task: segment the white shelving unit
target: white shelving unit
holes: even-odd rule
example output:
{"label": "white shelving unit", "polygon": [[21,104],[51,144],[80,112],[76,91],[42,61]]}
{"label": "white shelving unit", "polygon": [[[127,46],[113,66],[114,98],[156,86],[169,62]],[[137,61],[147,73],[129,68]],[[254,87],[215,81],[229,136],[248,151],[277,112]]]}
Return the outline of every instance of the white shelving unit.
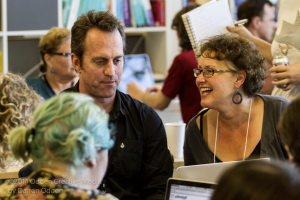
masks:
{"label": "white shelving unit", "polygon": [[[132,28],[128,27],[125,31],[127,35],[133,34],[137,34],[144,35],[146,40],[145,47],[146,45],[146,51],[149,55],[151,63],[152,64],[154,73],[158,73],[166,75],[169,68],[175,56],[179,53],[179,49],[178,44],[176,33],[171,27],[172,20],[175,15],[181,8],[181,0],[165,0],[165,7],[166,27],[152,27]],[[0,33],[0,49],[3,53],[3,72],[5,73],[9,71],[10,69],[9,57],[8,53],[9,47],[9,37],[14,36],[18,36],[25,39],[28,38],[38,38],[46,34],[51,27],[46,30],[30,30],[8,31],[8,20],[7,4],[9,0],[1,0],[2,6],[1,14],[2,24],[2,30]],[[62,22],[62,0],[57,0],[57,19],[58,17],[57,26],[59,27],[63,27]],[[46,8],[34,8],[37,9],[48,9]],[[27,6],[33,6],[32,4]]]}

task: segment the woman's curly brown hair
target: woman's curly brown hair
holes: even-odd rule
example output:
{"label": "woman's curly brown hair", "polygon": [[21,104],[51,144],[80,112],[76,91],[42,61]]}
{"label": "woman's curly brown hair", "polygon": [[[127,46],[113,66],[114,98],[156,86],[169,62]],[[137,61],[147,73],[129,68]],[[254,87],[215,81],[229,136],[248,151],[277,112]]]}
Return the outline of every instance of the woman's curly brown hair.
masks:
{"label": "woman's curly brown hair", "polygon": [[28,87],[25,81],[25,79],[18,75],[10,73],[5,73],[7,74],[0,73],[0,93],[1,91],[0,100],[0,170],[3,171],[10,165],[11,158],[8,157],[12,156],[8,146],[8,134],[11,129],[16,127],[21,126],[29,127],[32,120],[32,115],[37,106],[43,102],[42,97]]}
{"label": "woman's curly brown hair", "polygon": [[208,58],[227,61],[227,64],[230,69],[236,71],[246,71],[246,78],[243,84],[243,89],[245,93],[248,97],[252,97],[259,93],[262,88],[264,84],[264,80],[267,78],[265,59],[252,42],[243,37],[237,36],[230,34],[223,34],[208,38],[208,39],[203,41],[200,45],[200,52],[201,56]]}

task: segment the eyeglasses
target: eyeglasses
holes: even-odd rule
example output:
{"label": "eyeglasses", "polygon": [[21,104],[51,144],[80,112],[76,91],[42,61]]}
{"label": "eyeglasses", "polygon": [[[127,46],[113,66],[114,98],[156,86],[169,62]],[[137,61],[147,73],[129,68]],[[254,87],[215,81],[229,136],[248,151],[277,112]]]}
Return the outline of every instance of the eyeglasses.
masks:
{"label": "eyeglasses", "polygon": [[235,72],[232,70],[214,70],[210,68],[206,68],[202,70],[201,70],[197,68],[195,69],[193,69],[194,76],[197,78],[203,71],[203,76],[206,77],[211,77],[215,74],[213,73],[220,73],[231,72]]}
{"label": "eyeglasses", "polygon": [[69,61],[71,58],[71,53],[52,53],[54,55],[58,55],[66,57]]}

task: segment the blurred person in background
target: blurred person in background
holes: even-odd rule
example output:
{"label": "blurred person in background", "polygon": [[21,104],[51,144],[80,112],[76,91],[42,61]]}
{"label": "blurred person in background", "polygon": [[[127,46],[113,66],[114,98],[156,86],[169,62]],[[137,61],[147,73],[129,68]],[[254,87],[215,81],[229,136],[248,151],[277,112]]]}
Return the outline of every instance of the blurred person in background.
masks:
{"label": "blurred person in background", "polygon": [[278,124],[278,128],[283,142],[288,153],[289,153],[289,157],[292,163],[298,167],[300,170],[300,117],[300,113],[299,115],[300,107],[300,95],[299,97],[292,101],[288,108],[283,112],[281,116]]}
{"label": "blurred person in background", "polygon": [[[275,30],[277,26],[275,20],[275,8],[273,4],[268,0],[245,0],[238,8],[237,16],[239,20],[248,19],[248,22],[244,26],[251,32],[253,36],[260,38],[263,40],[270,42],[273,40],[273,35]],[[272,65],[270,63],[266,62],[268,73],[264,86],[260,92],[262,94],[271,94],[274,87],[272,83],[273,79],[269,70]]]}
{"label": "blurred person in background", "polygon": [[71,62],[71,33],[68,29],[53,27],[41,40],[39,44],[39,49],[41,58],[43,62],[40,66],[39,69],[43,76],[39,76],[34,78],[27,77],[26,80],[27,84],[31,87],[46,100],[53,96],[58,94],[62,91],[75,85],[78,79],[78,75],[76,71]]}
{"label": "blurred person in background", "polygon": [[202,108],[200,104],[201,100],[200,95],[197,88],[195,84],[195,78],[192,73],[192,70],[197,67],[197,61],[193,50],[186,30],[181,16],[186,13],[198,7],[200,5],[196,4],[190,3],[176,14],[173,20],[171,28],[176,30],[179,43],[180,48],[181,46],[181,53],[175,57],[172,65],[169,70],[168,75],[164,82],[163,88],[161,89],[156,86],[149,88],[148,87],[145,93],[134,81],[128,85],[127,93],[136,99],[142,101],[154,109],[163,110],[168,107],[172,99],[173,99],[178,95],[180,100],[181,112],[183,121],[187,124]]}
{"label": "blurred person in background", "polygon": [[32,159],[36,170],[29,177],[6,182],[0,186],[0,199],[30,199],[34,200],[43,199],[105,199],[110,200],[115,198],[109,194],[103,195],[97,188],[101,182],[106,172],[108,161],[108,150],[113,146],[114,142],[111,138],[111,131],[108,127],[108,114],[97,106],[92,98],[83,94],[78,94],[69,93],[56,96],[47,101],[34,112],[32,126],[30,127],[19,127],[12,130],[9,134],[9,140],[13,154],[16,158],[26,161],[30,158]]}
{"label": "blurred person in background", "polygon": [[9,166],[17,164],[14,160],[11,152],[9,148],[8,139],[8,134],[10,130],[16,127],[22,126],[29,127],[32,121],[32,115],[34,111],[43,101],[42,97],[33,90],[28,87],[24,79],[20,76],[15,74],[9,73],[0,73],[0,112],[0,171],[5,172]]}
{"label": "blurred person in background", "polygon": [[[243,26],[227,27],[230,32],[234,32],[248,39],[253,42],[269,63],[272,63],[273,58],[277,56],[283,56],[287,57],[289,61],[289,65],[281,65],[275,66],[270,68],[271,75],[275,80],[271,83],[275,85],[271,95],[285,97],[291,101],[299,96],[300,90],[300,35],[299,31],[300,27],[300,4],[296,4],[294,0],[280,0],[280,6],[278,15],[277,28],[276,33],[274,39],[271,44],[259,38],[252,35],[250,31]],[[281,86],[281,88],[275,87],[277,86]]]}
{"label": "blurred person in background", "polygon": [[275,8],[273,4],[273,3],[268,0],[246,0],[238,7],[238,11],[237,16],[238,16],[238,20],[247,19],[248,19],[248,22],[244,25],[252,34],[252,35],[268,42],[272,42],[273,38],[274,31],[276,30],[277,25],[275,21]]}
{"label": "blurred person in background", "polygon": [[298,200],[300,197],[300,176],[299,171],[292,167],[289,163],[277,162],[250,161],[252,162],[242,162],[227,170],[221,177],[212,196],[211,200],[285,200],[283,199],[292,200]]}

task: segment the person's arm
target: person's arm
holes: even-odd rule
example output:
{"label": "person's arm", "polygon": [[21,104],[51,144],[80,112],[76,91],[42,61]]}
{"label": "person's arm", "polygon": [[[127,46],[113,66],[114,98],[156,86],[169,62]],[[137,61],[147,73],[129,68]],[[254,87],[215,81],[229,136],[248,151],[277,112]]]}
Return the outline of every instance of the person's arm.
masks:
{"label": "person's arm", "polygon": [[248,29],[243,26],[237,26],[235,27],[227,27],[228,31],[236,33],[241,36],[246,38],[253,42],[257,48],[271,65],[273,58],[271,51],[271,44],[259,38],[252,35]]}
{"label": "person's arm", "polygon": [[171,99],[164,95],[160,89],[156,88],[151,88],[151,90],[148,89],[149,92],[143,92],[143,91],[139,85],[135,82],[132,82],[127,85],[127,93],[134,98],[138,100],[140,100],[145,103],[149,106],[155,109],[162,110],[163,110],[168,107],[172,99]]}
{"label": "person's arm", "polygon": [[141,187],[140,189],[141,199],[152,200],[163,200],[165,196],[166,185],[168,178],[172,177],[173,171],[173,160],[169,150],[168,150],[166,134],[163,123],[157,114],[153,109],[149,108],[150,109],[145,110],[144,115],[145,117],[143,121],[144,123],[144,134],[145,132],[144,142],[145,144],[143,150],[143,172],[141,175],[141,179],[140,183]]}
{"label": "person's arm", "polygon": [[300,64],[291,64],[288,66],[281,66],[271,67],[269,71],[271,72],[271,76],[275,79],[282,79],[280,80],[275,80],[271,82],[276,86],[281,85],[287,85],[285,88],[281,88],[285,91],[289,90],[294,86],[300,83]]}
{"label": "person's arm", "polygon": [[267,78],[265,79],[265,83],[263,87],[260,92],[260,94],[264,94],[271,95],[272,91],[274,87],[274,84],[271,82],[275,79],[271,76],[271,72],[269,70],[272,66],[267,62],[266,61],[267,71]]}

